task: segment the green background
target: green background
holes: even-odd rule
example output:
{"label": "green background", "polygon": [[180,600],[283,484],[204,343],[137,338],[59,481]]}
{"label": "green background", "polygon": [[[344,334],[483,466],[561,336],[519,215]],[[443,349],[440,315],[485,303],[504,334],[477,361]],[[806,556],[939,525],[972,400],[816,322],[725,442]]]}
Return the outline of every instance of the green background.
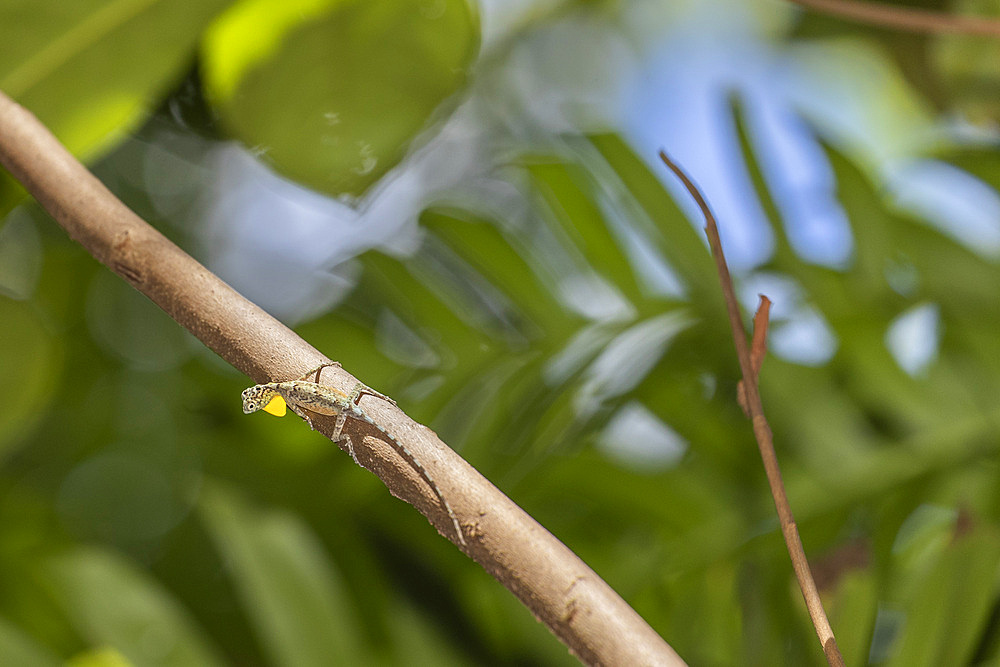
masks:
{"label": "green background", "polygon": [[[573,664],[565,649],[512,596],[335,447],[294,420],[241,415],[238,396],[247,383],[140,295],[95,262],[7,179],[0,195],[0,370],[0,653],[21,665],[78,665]],[[650,168],[616,130],[589,128],[508,142],[493,167],[525,194],[531,226],[446,202],[425,206],[418,219],[425,236],[418,250],[401,258],[372,250],[358,257],[357,285],[334,310],[297,324],[297,332],[426,424],[597,571],[692,665],[823,664],[823,658],[795,584],[748,422],[734,400],[738,371],[714,269],[703,239]],[[848,665],[997,664],[1000,556],[1000,265],[891,205],[860,152],[823,143],[854,238],[854,254],[843,268],[818,267],[795,255],[765,183],[737,94],[729,106],[743,161],[776,234],[774,255],[755,271],[793,279],[801,301],[821,313],[838,342],[832,359],[812,366],[767,357],[760,383],[793,509]],[[1,0],[0,87],[34,112],[140,214],[197,255],[196,234],[156,209],[149,182],[128,177],[164,125],[207,142],[238,139],[278,173],[330,195],[356,197],[370,189],[477,86],[493,85],[518,44],[568,19],[613,24],[623,2],[556,3],[534,12],[482,58],[479,12],[463,2],[20,2]],[[983,87],[998,86],[989,50],[955,36],[939,40],[892,35],[814,16],[774,32],[775,44],[851,37],[877,46],[878,55],[936,115],[962,111],[997,121]],[[941,321],[937,355],[920,373],[905,373],[886,347],[887,330],[900,316],[927,306]],[[686,447],[675,459],[622,455],[612,426],[631,411],[659,418]],[[569,305],[563,290],[569,271],[602,282],[625,307],[597,318]],[[650,286],[621,232],[623,219],[645,248],[664,257],[685,289],[672,296]],[[930,154],[1000,188],[1000,151],[939,145]]]}

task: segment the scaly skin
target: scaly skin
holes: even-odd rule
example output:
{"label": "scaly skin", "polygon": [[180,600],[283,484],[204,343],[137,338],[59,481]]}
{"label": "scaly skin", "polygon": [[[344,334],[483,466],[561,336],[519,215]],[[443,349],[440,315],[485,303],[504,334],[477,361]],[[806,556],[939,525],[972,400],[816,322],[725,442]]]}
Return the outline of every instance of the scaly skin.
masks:
{"label": "scaly skin", "polygon": [[[409,450],[370,418],[358,404],[362,396],[369,395],[385,400],[395,405],[392,399],[360,383],[348,394],[319,384],[320,371],[327,366],[340,366],[338,362],[324,364],[307,373],[297,380],[256,385],[245,390],[242,395],[244,413],[249,414],[264,408],[277,396],[281,396],[289,407],[313,428],[312,419],[308,413],[337,417],[332,438],[335,443],[343,442],[354,461],[358,463],[350,436],[342,431],[348,417],[374,426],[407,462],[412,466],[435,493],[454,524],[457,538],[462,545],[466,545],[459,521],[437,485],[423,466]],[[305,380],[315,373],[315,381]]]}

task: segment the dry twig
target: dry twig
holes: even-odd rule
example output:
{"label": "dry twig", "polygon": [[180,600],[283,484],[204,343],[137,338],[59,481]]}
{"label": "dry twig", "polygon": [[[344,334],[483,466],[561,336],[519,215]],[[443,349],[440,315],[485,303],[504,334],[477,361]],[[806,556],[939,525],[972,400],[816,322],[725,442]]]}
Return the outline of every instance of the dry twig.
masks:
{"label": "dry twig", "polygon": [[848,19],[856,22],[909,32],[936,34],[950,33],[991,37],[1000,37],[1000,21],[992,18],[946,14],[920,9],[868,2],[860,2],[849,0],[789,0],[792,2],[815,11]]}
{"label": "dry twig", "polygon": [[[753,336],[750,354],[753,373],[752,382],[757,383],[763,360],[766,355],[767,343],[766,344],[769,319],[769,313],[771,302],[767,296],[760,294],[760,303],[754,318]],[[737,387],[737,394],[738,402],[746,416],[750,417],[749,406],[744,385],[745,381],[741,379]]]}
{"label": "dry twig", "polygon": [[831,666],[843,667],[844,663],[825,612],[809,567],[785,491],[773,443],[772,433],[765,417],[758,387],[757,376],[765,350],[766,322],[770,301],[764,296],[755,320],[754,351],[749,348],[729,270],[724,255],[716,221],[701,192],[682,169],[661,150],[659,154],[664,163],[676,174],[701,209],[706,221],[706,232],[719,276],[743,379],[742,383],[746,404],[779,518],[781,528],[797,579],[815,629]]}

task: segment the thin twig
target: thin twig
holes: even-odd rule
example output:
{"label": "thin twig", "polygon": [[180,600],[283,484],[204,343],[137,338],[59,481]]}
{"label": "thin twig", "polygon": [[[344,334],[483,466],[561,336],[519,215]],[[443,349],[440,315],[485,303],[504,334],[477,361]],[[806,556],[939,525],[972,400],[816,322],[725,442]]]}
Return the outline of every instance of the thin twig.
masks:
{"label": "thin twig", "polygon": [[[699,206],[706,220],[706,232],[720,279],[742,375],[748,410],[790,558],[811,618],[829,664],[836,667],[842,667],[844,663],[825,612],[809,567],[785,491],[773,443],[772,433],[765,417],[756,379],[756,373],[750,349],[748,345],[731,277],[724,255],[716,221],[707,203],[698,188],[681,168],[677,165],[661,150],[659,155],[668,168],[675,173]],[[761,310],[766,318],[767,310],[763,303]],[[764,333],[767,327],[757,326]]]}
{"label": "thin twig", "polygon": [[823,13],[842,17],[856,22],[909,32],[936,34],[950,33],[991,37],[1000,37],[1000,20],[984,17],[954,15],[935,12],[922,9],[848,0],[789,0],[796,4]]}
{"label": "thin twig", "polygon": [[[243,297],[131,211],[64,148],[33,115],[0,92],[0,161],[76,241],[95,257],[133,285],[228,362],[249,375],[255,383],[293,378],[329,360],[295,333]],[[580,559],[447,446],[431,430],[412,421],[397,408],[384,401],[373,401],[371,417],[427,468],[465,528],[468,539],[464,551],[521,600],[580,659],[588,664],[685,664],[650,626]],[[357,459],[380,478],[396,496],[419,508],[448,538],[455,539],[453,525],[433,493],[399,454],[376,435],[353,440]],[[325,381],[348,393],[358,382],[346,371],[338,368]],[[336,417],[315,416],[315,428],[329,437],[335,428]],[[238,396],[234,393],[234,410],[239,410]]]}
{"label": "thin twig", "polygon": [[760,370],[767,351],[767,336],[769,321],[769,313],[772,302],[765,294],[759,294],[760,302],[753,323],[754,327],[751,350],[751,360],[754,373],[753,382],[757,384]]}
{"label": "thin twig", "polygon": [[[769,321],[769,313],[771,302],[767,296],[760,294],[760,303],[753,322],[753,335],[750,355],[753,372],[753,382],[757,384],[761,366],[766,355],[767,345],[767,336]],[[745,382],[742,378],[738,383],[737,390],[738,402],[748,419],[750,414],[744,386]]]}

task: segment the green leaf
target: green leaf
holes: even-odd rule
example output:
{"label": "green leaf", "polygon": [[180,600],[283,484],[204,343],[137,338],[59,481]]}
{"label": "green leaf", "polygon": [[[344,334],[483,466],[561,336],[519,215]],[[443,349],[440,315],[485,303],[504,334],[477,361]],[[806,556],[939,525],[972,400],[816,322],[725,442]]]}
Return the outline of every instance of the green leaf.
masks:
{"label": "green leaf", "polygon": [[137,125],[192,64],[196,44],[204,27],[229,0],[77,0],[69,3],[58,0],[0,2],[0,26],[4,26],[0,49],[0,88],[34,113],[74,153],[88,159],[100,154]]}
{"label": "green leaf", "polygon": [[456,644],[449,641],[449,637],[440,625],[430,622],[425,613],[401,601],[396,608],[392,610],[392,621],[390,629],[394,636],[396,650],[393,663],[410,667],[436,667],[440,665],[459,665],[468,663],[468,657],[462,654]]}
{"label": "green leaf", "polygon": [[866,665],[878,608],[878,579],[871,570],[854,570],[844,574],[837,584],[835,595],[825,599],[830,621],[846,664],[853,665]]}
{"label": "green leaf", "polygon": [[133,667],[133,663],[128,660],[119,652],[112,648],[100,648],[75,655],[66,663],[66,667]]}
{"label": "green leaf", "polygon": [[668,192],[660,179],[619,135],[604,134],[590,137],[594,146],[606,161],[618,183],[611,183],[623,189],[623,199],[634,201],[633,207],[628,211],[630,222],[641,228],[649,244],[655,246],[673,269],[686,279],[685,287],[690,293],[692,302],[707,302],[712,308],[723,309],[723,304],[712,259],[707,249],[707,240],[697,227],[688,219]]}
{"label": "green leaf", "polygon": [[[1000,93],[1000,68],[996,65],[1000,59],[1000,44],[995,36],[957,34],[942,34],[935,37],[929,50],[932,67],[936,70],[934,79],[944,86],[954,106],[971,121],[981,123],[985,126],[1000,120],[1000,103],[997,98]],[[995,20],[1000,19],[1000,0],[958,0],[947,5],[949,13]]]}
{"label": "green leaf", "polygon": [[247,0],[236,5],[214,24],[203,45],[203,71],[206,91],[230,133],[262,152],[285,174],[320,191],[359,194],[401,160],[411,139],[428,123],[436,109],[463,84],[478,46],[478,19],[467,0],[442,0],[433,4],[417,0],[300,0],[282,3]]}
{"label": "green leaf", "polygon": [[990,526],[975,529],[972,533],[955,538],[920,579],[915,598],[905,609],[905,625],[898,649],[889,666],[952,665],[969,664],[981,635],[986,627],[994,600],[994,586],[997,562],[1000,557],[1000,535]]}
{"label": "green leaf", "polygon": [[135,664],[164,666],[211,665],[223,664],[215,649],[194,624],[187,611],[161,586],[131,564],[113,553],[95,548],[81,548],[62,556],[53,558],[46,562],[53,595],[63,607],[80,634],[93,646],[113,647]]}
{"label": "green leaf", "polygon": [[0,295],[0,320],[3,324],[3,343],[0,347],[0,363],[5,379],[0,395],[0,403],[4,407],[0,411],[0,456],[35,426],[44,414],[43,408],[55,393],[57,372],[62,360],[62,347],[42,323],[28,303],[14,301]]}
{"label": "green leaf", "polygon": [[247,610],[274,664],[302,667],[336,664],[371,664],[371,657],[359,639],[359,628],[354,609],[336,570],[313,534],[292,514],[256,511],[235,495],[217,486],[209,485],[202,490],[201,514],[225,562],[231,564],[236,586],[242,595]]}
{"label": "green leaf", "polygon": [[508,302],[517,308],[512,315],[507,316],[508,326],[518,330],[507,335],[534,339],[534,343],[543,345],[552,337],[559,339],[572,333],[581,323],[580,318],[567,316],[562,305],[539,278],[539,273],[524,258],[524,249],[517,246],[517,238],[504,234],[494,222],[475,218],[461,212],[432,209],[421,214],[421,225],[461,255],[463,260],[474,267],[481,279],[493,287],[501,287]]}
{"label": "green leaf", "polygon": [[57,667],[62,664],[56,656],[27,636],[5,620],[0,619],[0,655],[5,663],[22,667]]}
{"label": "green leaf", "polygon": [[576,247],[584,256],[589,267],[595,267],[616,286],[633,307],[644,302],[637,281],[637,277],[600,206],[592,179],[582,165],[560,159],[538,160],[530,161],[527,167],[535,187],[555,223],[554,228],[566,238],[566,245]]}

